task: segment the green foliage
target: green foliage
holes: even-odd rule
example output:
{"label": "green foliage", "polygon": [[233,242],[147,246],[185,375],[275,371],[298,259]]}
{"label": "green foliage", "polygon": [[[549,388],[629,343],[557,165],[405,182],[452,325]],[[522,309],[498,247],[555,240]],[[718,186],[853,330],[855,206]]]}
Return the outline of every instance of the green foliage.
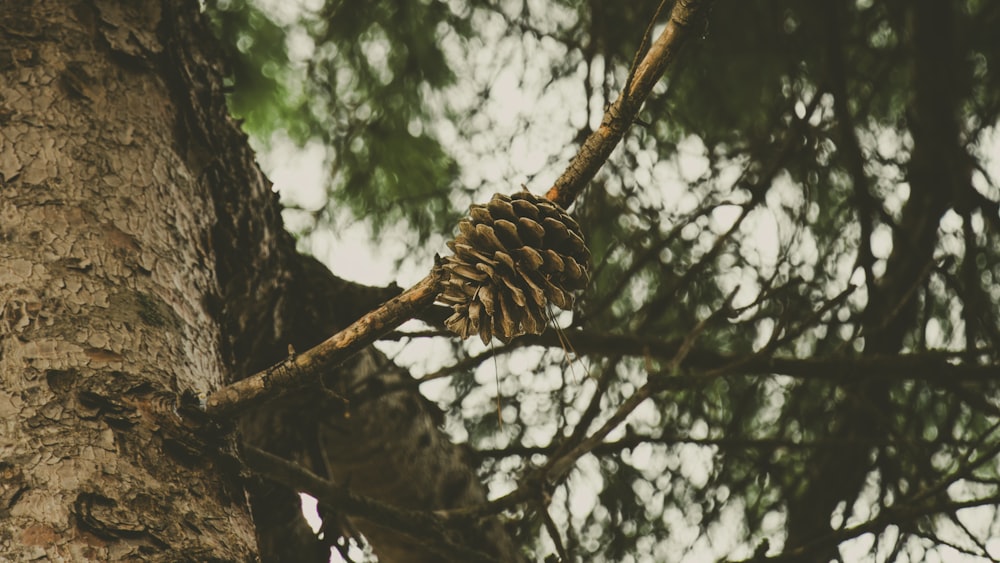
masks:
{"label": "green foliage", "polygon": [[468,33],[468,24],[450,12],[449,6],[440,2],[408,2],[395,4],[355,0],[327,3],[307,26],[316,42],[315,56],[309,61],[310,92],[320,137],[332,147],[333,193],[351,206],[358,214],[371,219],[376,231],[386,222],[406,218],[422,237],[439,231],[457,217],[449,198],[458,167],[430,131],[433,124],[430,103],[434,93],[452,84],[454,77],[438,41],[442,35]]}
{"label": "green foliage", "polygon": [[[806,560],[828,560],[853,540],[849,527],[869,524],[877,552],[901,561],[923,550],[985,554],[985,537],[1000,533],[995,509],[982,529],[950,530],[939,522],[961,513],[955,504],[998,496],[997,381],[981,371],[1000,362],[1000,224],[995,132],[1000,114],[1000,10],[996,2],[716,2],[708,26],[646,103],[638,122],[574,208],[594,255],[594,279],[565,328],[646,346],[643,352],[578,349],[574,363],[558,347],[538,356],[529,369],[509,368],[505,350],[496,366],[500,389],[488,388],[471,371],[455,375],[448,394],[473,447],[491,450],[481,470],[492,483],[515,483],[528,467],[542,464],[567,437],[592,432],[649,381],[659,385],[642,406],[556,487],[550,509],[571,555],[588,560],[749,558],[765,538],[773,554],[806,546]],[[234,107],[258,135],[280,127],[322,140],[330,149],[332,205],[346,204],[377,227],[404,218],[420,235],[449,232],[456,211],[451,203],[516,189],[503,179],[459,186],[459,174],[475,173],[487,157],[505,161],[507,171],[524,165],[498,149],[558,129],[562,139],[582,139],[623,84],[643,32],[658,3],[535,2],[344,2],[328,2],[296,23],[315,46],[296,86],[296,73],[253,71],[289,61],[279,27],[246,3],[214,8],[221,35],[249,68],[235,69]],[[488,114],[502,70],[511,68],[525,88],[542,81],[542,96],[528,105],[559,109],[544,116],[526,108]],[[914,77],[944,61],[956,79],[938,82],[957,102],[929,116],[916,99],[940,94],[922,87]],[[537,505],[518,513],[525,547],[540,558],[552,551]],[[948,132],[926,130],[951,116],[959,134],[944,140],[959,158],[918,163],[917,146]],[[546,169],[523,174],[548,180],[564,167],[573,147],[549,147]],[[901,280],[891,269],[915,255],[930,257],[919,274]],[[456,56],[489,61],[491,54],[507,64],[496,72],[485,62],[459,67]],[[927,168],[947,167],[941,186],[918,176]],[[593,501],[585,514],[569,513],[573,498]],[[930,57],[917,50],[917,39],[939,46]],[[674,355],[684,339],[693,343],[685,358]],[[498,425],[495,394],[499,392],[505,423]],[[942,22],[919,10],[940,9]],[[438,136],[447,123],[454,138]],[[941,192],[945,208],[932,208]]]}
{"label": "green foliage", "polygon": [[[346,204],[358,216],[370,220],[376,232],[389,223],[406,219],[422,239],[451,225],[458,216],[449,199],[459,169],[431,130],[443,106],[439,94],[455,80],[439,41],[442,36],[470,34],[469,24],[442,2],[407,2],[400,5],[360,0],[329,1],[314,12],[304,11],[293,22],[281,22],[250,1],[211,2],[207,8],[227,52],[233,82],[232,111],[245,120],[245,128],[266,146],[272,133],[283,132],[298,143],[317,138],[328,147],[329,195],[332,206]],[[307,53],[291,56],[290,46],[294,44]]]}
{"label": "green foliage", "polygon": [[248,133],[265,144],[273,131],[284,130],[294,139],[302,141],[307,140],[311,128],[300,79],[291,67],[287,46],[287,29],[274,21],[250,0],[213,0],[207,4],[206,9],[220,39],[232,84],[232,91],[229,98],[231,110],[236,117],[241,118]]}

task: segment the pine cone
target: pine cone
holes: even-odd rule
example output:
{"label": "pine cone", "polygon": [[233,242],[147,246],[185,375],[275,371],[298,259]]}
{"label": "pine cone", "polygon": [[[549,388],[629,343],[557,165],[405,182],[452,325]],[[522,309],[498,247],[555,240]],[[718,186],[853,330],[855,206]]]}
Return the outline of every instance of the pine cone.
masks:
{"label": "pine cone", "polygon": [[573,306],[573,291],[585,288],[589,280],[590,251],[585,245],[579,225],[562,208],[548,200],[524,191],[510,196],[495,194],[487,205],[471,205],[470,216],[459,223],[460,234],[447,245],[455,253],[445,258],[444,267],[449,276],[438,301],[453,307],[454,313],[446,321],[447,327],[464,339],[477,333],[485,344],[494,336],[505,342],[524,333],[539,334],[545,329],[549,301],[565,311]]}

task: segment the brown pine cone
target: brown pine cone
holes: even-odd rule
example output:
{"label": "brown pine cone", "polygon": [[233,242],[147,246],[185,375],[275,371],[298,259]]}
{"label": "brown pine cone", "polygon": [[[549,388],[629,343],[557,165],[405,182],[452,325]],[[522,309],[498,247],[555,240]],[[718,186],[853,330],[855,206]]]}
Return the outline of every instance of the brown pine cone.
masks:
{"label": "brown pine cone", "polygon": [[445,258],[444,265],[449,277],[438,300],[453,307],[454,312],[446,322],[448,328],[463,338],[477,333],[485,344],[494,336],[505,342],[524,333],[539,334],[545,329],[549,301],[564,310],[572,308],[575,291],[584,289],[589,281],[590,251],[586,246],[579,225],[560,207],[548,200],[525,191],[509,196],[496,193],[487,205],[472,205],[470,216],[459,223],[460,234],[447,244],[454,254]]}

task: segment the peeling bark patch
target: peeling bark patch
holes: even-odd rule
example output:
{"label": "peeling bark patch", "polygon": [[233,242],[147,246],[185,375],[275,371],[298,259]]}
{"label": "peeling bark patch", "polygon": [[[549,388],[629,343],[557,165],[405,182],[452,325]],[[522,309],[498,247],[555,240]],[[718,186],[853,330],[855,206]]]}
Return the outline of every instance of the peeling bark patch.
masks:
{"label": "peeling bark patch", "polygon": [[108,415],[119,417],[133,413],[134,409],[120,402],[105,396],[89,391],[81,391],[78,395],[78,402],[82,408],[81,416],[92,419]]}
{"label": "peeling bark patch", "polygon": [[63,85],[70,95],[84,100],[89,102],[99,99],[104,96],[99,86],[95,83],[94,79],[87,71],[85,66],[82,62],[72,61],[67,64],[60,77]]}
{"label": "peeling bark patch", "polygon": [[91,270],[93,264],[90,260],[76,257],[70,257],[61,259],[56,262],[57,264],[61,265],[68,270],[73,270],[85,273]]}
{"label": "peeling bark patch", "polygon": [[106,540],[112,540],[122,538],[138,538],[145,534],[146,529],[131,510],[120,508],[115,500],[97,493],[84,492],[79,494],[74,502],[72,511],[76,518],[77,526],[82,530]]}
{"label": "peeling bark patch", "polygon": [[42,29],[40,21],[36,19],[29,17],[22,13],[14,12],[13,14],[5,17],[3,21],[0,21],[0,29],[4,34],[25,39],[37,39],[41,37]]}
{"label": "peeling bark patch", "polygon": [[21,535],[21,542],[26,545],[49,545],[53,544],[59,539],[59,535],[51,527],[40,524],[34,524],[23,531]]}
{"label": "peeling bark patch", "polygon": [[[111,48],[122,54],[141,59],[148,54],[156,54],[162,52],[162,46],[155,34],[148,31],[156,28],[161,17],[160,9],[158,3],[127,3],[102,1],[94,3],[100,13],[102,34]],[[145,24],[141,26],[134,25],[137,21]]]}
{"label": "peeling bark patch", "polygon": [[[38,62],[38,55],[37,51],[27,48],[2,48],[0,51],[0,71],[25,66],[35,66]],[[0,124],[3,124],[9,118],[0,112]]]}
{"label": "peeling bark patch", "polygon": [[129,254],[137,254],[141,252],[141,247],[136,237],[123,231],[112,224],[105,223],[102,227],[106,238],[109,244],[114,250],[123,252]]}
{"label": "peeling bark patch", "polygon": [[60,421],[65,410],[65,407],[57,400],[55,401],[51,401],[47,403],[39,409],[39,413],[50,420],[55,421]]}
{"label": "peeling bark patch", "polygon": [[187,467],[192,468],[199,466],[205,459],[203,450],[199,446],[204,446],[204,444],[197,444],[185,441],[180,439],[167,437],[163,441],[163,451],[168,455]]}
{"label": "peeling bark patch", "polygon": [[32,277],[32,272],[34,264],[28,260],[20,258],[14,258],[5,260],[3,271],[0,274],[0,284],[22,284]]}
{"label": "peeling bark patch", "polygon": [[15,290],[12,295],[4,302],[0,302],[0,334],[9,333],[24,333],[33,323],[37,325],[37,320],[42,310],[42,302],[30,292],[25,290]]}
{"label": "peeling bark patch", "polygon": [[5,517],[16,504],[23,494],[29,489],[21,466],[6,462],[0,462],[0,517]]}
{"label": "peeling bark patch", "polygon": [[62,370],[50,369],[45,372],[46,381],[50,389],[57,395],[62,395],[70,391],[73,387],[75,381],[79,375],[77,371],[72,369],[68,370]]}
{"label": "peeling bark patch", "polygon": [[83,351],[91,361],[107,363],[114,362],[119,362],[123,360],[123,356],[110,350],[95,348],[88,348]]}
{"label": "peeling bark patch", "polygon": [[163,311],[165,308],[164,304],[153,296],[142,292],[136,292],[136,297],[138,302],[139,308],[138,312],[141,319],[149,325],[155,327],[162,327],[166,325],[167,319]]}

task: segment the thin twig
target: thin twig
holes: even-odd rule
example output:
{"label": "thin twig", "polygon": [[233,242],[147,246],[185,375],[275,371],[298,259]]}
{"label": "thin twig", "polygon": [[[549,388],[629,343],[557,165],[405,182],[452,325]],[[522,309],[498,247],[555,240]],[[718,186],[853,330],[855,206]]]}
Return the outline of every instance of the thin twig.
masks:
{"label": "thin twig", "polygon": [[644,53],[649,45],[655,23],[658,20],[667,0],[661,0],[654,14],[650,19],[644,32],[643,37],[633,59],[623,90],[625,92],[629,92],[640,62]]}
{"label": "thin twig", "polygon": [[513,342],[499,346],[491,346],[482,352],[473,356],[469,356],[449,366],[444,367],[434,372],[425,375],[416,379],[417,383],[423,383],[437,379],[447,377],[453,374],[466,371],[471,370],[490,358],[504,354],[520,347],[516,338]]}
{"label": "thin twig", "polygon": [[696,24],[707,12],[708,0],[678,0],[673,7],[668,23],[635,70],[633,79],[606,112],[599,128],[588,136],[567,169],[556,181],[545,197],[567,209],[601,168],[633,122],[641,106],[667,67],[676,57],[679,50],[688,39],[695,34],[692,30],[700,28]]}
{"label": "thin twig", "polygon": [[882,508],[877,517],[855,526],[834,530],[808,544],[792,548],[771,557],[748,559],[737,563],[784,562],[805,561],[816,560],[815,555],[827,547],[836,545],[865,534],[878,534],[888,526],[900,526],[926,516],[941,513],[952,513],[963,509],[1000,504],[1000,494],[962,501],[948,502],[926,506],[915,506],[904,504]]}
{"label": "thin twig", "polygon": [[[610,442],[604,441],[590,452],[599,457],[615,455],[643,444],[670,446],[688,445],[717,448],[727,450],[758,450],[762,451],[787,450],[814,450],[846,445],[849,441],[829,439],[808,441],[780,438],[696,438],[688,436],[651,436],[636,434],[630,434],[620,439]],[[502,448],[490,448],[473,450],[473,454],[477,460],[517,457],[526,458],[536,455],[551,456],[556,452],[556,446],[551,444],[543,446],[510,445]],[[863,443],[873,446],[888,444],[886,439],[869,438],[850,441],[851,444]]]}
{"label": "thin twig", "polygon": [[444,274],[441,268],[435,267],[432,273],[412,287],[362,317],[343,330],[332,336],[322,343],[302,354],[293,354],[285,360],[261,372],[222,388],[209,395],[204,407],[208,414],[218,417],[227,417],[247,409],[265,399],[275,397],[290,389],[318,380],[319,376],[341,363],[385,333],[413,317],[415,313],[433,302],[440,290]]}
{"label": "thin twig", "polygon": [[[689,352],[682,366],[691,369],[707,371],[723,371],[727,375],[780,375],[805,380],[826,380],[847,382],[875,378],[890,380],[923,381],[932,384],[947,383],[988,383],[996,380],[998,368],[994,365],[952,363],[966,353],[946,350],[932,350],[908,354],[865,355],[831,355],[823,357],[801,358],[755,354],[751,356],[721,354],[697,348]],[[564,331],[564,337],[569,340],[578,354],[586,356],[606,356],[615,359],[625,356],[646,356],[666,360],[674,358],[680,345],[678,341],[577,329]],[[495,349],[497,354],[531,346],[561,348],[560,339],[552,329],[540,335],[522,335],[506,346]],[[484,352],[421,378],[421,382],[447,376],[461,370],[469,369],[492,357],[493,353]]]}
{"label": "thin twig", "polygon": [[[548,461],[542,471],[549,480],[560,480],[579,458],[603,443],[605,437],[626,420],[635,409],[664,385],[663,380],[669,378],[660,373],[657,379],[650,373],[650,379],[638,390],[626,399],[604,425],[569,451]],[[688,334],[669,363],[668,373],[677,371],[698,338],[711,323],[723,315],[728,309],[736,293],[735,289],[727,298],[725,304],[696,325]]]}
{"label": "thin twig", "polygon": [[559,530],[548,511],[547,505],[538,507],[540,512],[547,532],[552,540],[560,560],[566,562],[571,561],[561,539]]}

